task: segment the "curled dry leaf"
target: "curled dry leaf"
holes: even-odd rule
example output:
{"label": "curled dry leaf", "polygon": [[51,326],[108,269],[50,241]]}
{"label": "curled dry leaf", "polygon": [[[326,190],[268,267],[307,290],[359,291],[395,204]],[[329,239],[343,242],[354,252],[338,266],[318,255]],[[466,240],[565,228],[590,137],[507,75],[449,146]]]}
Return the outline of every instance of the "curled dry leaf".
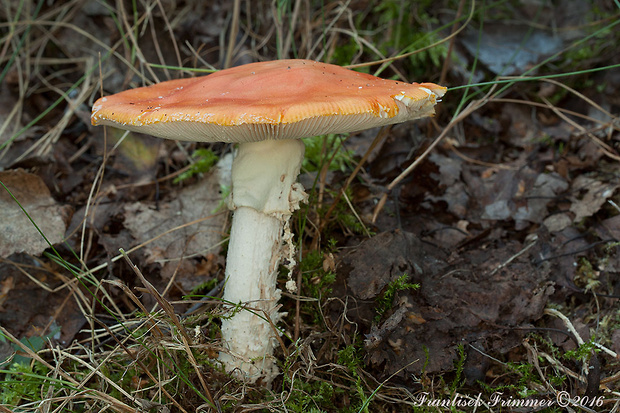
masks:
{"label": "curled dry leaf", "polygon": [[[68,208],[57,204],[51,196],[50,191],[40,177],[19,169],[0,172],[0,181],[7,187],[52,245],[58,243],[63,240],[67,224]],[[12,254],[22,252],[34,255],[38,255],[48,248],[48,244],[22,210],[18,204],[4,188],[0,188],[0,257],[7,257]]]}

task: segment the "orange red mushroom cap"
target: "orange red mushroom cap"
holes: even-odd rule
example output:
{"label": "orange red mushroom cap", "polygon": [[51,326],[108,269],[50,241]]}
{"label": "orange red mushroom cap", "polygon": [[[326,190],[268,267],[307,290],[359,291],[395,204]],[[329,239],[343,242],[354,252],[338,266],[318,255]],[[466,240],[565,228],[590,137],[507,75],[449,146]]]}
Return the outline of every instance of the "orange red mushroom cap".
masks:
{"label": "orange red mushroom cap", "polygon": [[286,139],[306,137],[329,133],[349,132],[428,116],[434,114],[434,107],[447,89],[432,83],[408,83],[380,78],[334,65],[308,60],[295,59],[254,63],[223,70],[206,76],[162,82],[151,86],[138,88],[101,98],[95,102],[91,118],[93,125],[108,125],[170,139],[196,141],[248,142],[269,139]]}

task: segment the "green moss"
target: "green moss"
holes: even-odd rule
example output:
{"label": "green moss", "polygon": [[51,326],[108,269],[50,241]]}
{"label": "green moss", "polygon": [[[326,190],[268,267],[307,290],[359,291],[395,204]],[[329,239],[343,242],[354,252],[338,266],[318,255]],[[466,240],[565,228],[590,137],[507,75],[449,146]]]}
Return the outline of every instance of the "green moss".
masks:
{"label": "green moss", "polygon": [[185,299],[189,299],[202,298],[203,296],[201,293],[210,291],[218,285],[219,281],[216,277],[199,284],[192,289],[188,295],[183,298]]}
{"label": "green moss", "polygon": [[400,291],[420,288],[419,284],[407,282],[410,277],[405,273],[387,285],[385,292],[376,299],[376,315],[374,321],[379,323],[384,313],[392,308],[394,298],[397,292]]}
{"label": "green moss", "polygon": [[218,160],[218,156],[212,151],[209,149],[203,148],[199,148],[192,153],[193,162],[188,170],[182,173],[173,180],[173,183],[176,184],[184,181],[198,174],[207,173]]}
{"label": "green moss", "polygon": [[302,273],[302,281],[305,295],[318,299],[320,301],[331,293],[331,287],[336,278],[336,274],[334,272],[324,269],[323,264],[325,258],[323,253],[317,249],[309,252],[303,259],[300,264],[300,270]]}
{"label": "green moss", "polygon": [[363,356],[365,352],[364,348],[359,336],[355,335],[353,338],[353,342],[342,349],[338,351],[338,356],[337,360],[338,364],[347,368],[355,381],[354,386],[356,390],[356,394],[351,393],[348,395],[352,398],[351,405],[352,411],[369,413],[369,406],[374,394],[367,395],[359,372],[364,366]]}
{"label": "green moss", "polygon": [[321,170],[326,163],[329,163],[328,169],[331,171],[340,171],[344,172],[348,170],[352,169],[352,161],[353,155],[352,151],[347,150],[343,145],[344,139],[342,135],[331,134],[318,138],[304,138],[303,141],[306,148],[302,168],[305,171],[312,172]]}
{"label": "green moss", "polygon": [[[434,6],[433,2],[427,1],[415,2],[415,5],[397,0],[386,0],[377,3],[366,13],[360,13],[356,16],[355,25],[357,31],[336,47],[331,56],[331,61],[336,64],[345,65],[357,60],[368,61],[376,60],[380,57],[365,47],[361,39],[374,46],[382,56],[390,56],[415,51],[436,43],[440,40],[439,33],[430,31],[429,27],[440,23],[430,12]],[[447,45],[443,43],[436,46],[409,56],[406,62],[406,70],[416,78],[425,77],[429,68],[440,68],[447,54]],[[366,72],[370,70],[366,67],[355,69]],[[364,51],[368,53],[369,57],[363,56]],[[423,27],[420,22],[426,22]]]}
{"label": "green moss", "polygon": [[24,403],[37,401],[41,400],[41,391],[51,384],[48,380],[46,376],[49,370],[38,362],[31,363],[13,363],[7,370],[2,373],[6,374],[0,382],[0,400],[2,405],[17,406]]}
{"label": "green moss", "polygon": [[360,354],[360,350],[354,344],[350,344],[341,350],[338,351],[338,364],[345,366],[356,377],[358,377],[358,369],[363,366],[363,362]]}
{"label": "green moss", "polygon": [[298,413],[315,412],[320,412],[329,411],[333,405],[336,392],[331,384],[323,381],[317,381],[306,382],[296,377],[289,383],[291,390],[286,405],[287,411]]}
{"label": "green moss", "polygon": [[[341,196],[337,204],[332,213],[330,223],[324,230],[324,234],[332,234],[332,231],[339,230],[345,233],[349,233],[368,236],[374,235],[375,233],[364,226],[358,217],[355,215],[346,199],[353,200],[353,191],[351,187],[348,187],[345,191],[344,196]],[[318,213],[323,216],[331,208],[331,204],[326,204]],[[338,197],[338,191],[334,191],[327,189],[326,192],[333,198]]]}
{"label": "green moss", "polygon": [[594,353],[599,351],[594,344],[595,341],[594,336],[592,339],[584,343],[574,350],[570,350],[565,352],[562,357],[568,360],[581,361],[585,361],[589,360]]}
{"label": "green moss", "polygon": [[578,260],[578,265],[574,281],[576,285],[582,288],[586,291],[592,290],[596,290],[600,285],[599,277],[601,272],[595,269],[595,265],[588,258],[583,257]]}
{"label": "green moss", "polygon": [[459,356],[455,363],[455,376],[450,387],[451,393],[454,394],[464,383],[463,371],[466,359],[466,354],[464,346],[460,343],[457,347],[457,352]]}

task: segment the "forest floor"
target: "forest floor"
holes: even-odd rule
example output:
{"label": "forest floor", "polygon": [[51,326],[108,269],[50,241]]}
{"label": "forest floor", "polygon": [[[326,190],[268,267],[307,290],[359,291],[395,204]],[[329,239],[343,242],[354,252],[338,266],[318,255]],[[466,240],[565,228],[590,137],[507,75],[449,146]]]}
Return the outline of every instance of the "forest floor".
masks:
{"label": "forest floor", "polygon": [[[0,411],[251,411],[324,412],[483,411],[620,411],[620,57],[619,2],[575,0],[568,9],[543,2],[367,2],[175,1],[4,1],[0,13],[0,241]],[[391,79],[439,83],[449,88],[434,118],[364,132],[308,138],[301,180],[311,197],[292,219],[301,262],[292,275],[300,287],[297,294],[283,293],[282,345],[275,350],[281,373],[269,386],[245,384],[227,375],[218,364],[220,300],[230,219],[226,204],[234,145],[179,142],[90,125],[91,107],[98,97],[165,80],[201,75],[196,69],[220,69],[256,61],[297,57],[343,65]]]}

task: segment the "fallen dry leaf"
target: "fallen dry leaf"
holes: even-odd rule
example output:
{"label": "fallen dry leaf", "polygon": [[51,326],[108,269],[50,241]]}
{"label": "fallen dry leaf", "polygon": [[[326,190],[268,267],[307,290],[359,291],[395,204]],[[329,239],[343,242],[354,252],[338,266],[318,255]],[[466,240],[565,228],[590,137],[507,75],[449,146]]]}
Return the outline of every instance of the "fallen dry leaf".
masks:
{"label": "fallen dry leaf", "polygon": [[522,73],[533,64],[539,61],[544,57],[558,51],[562,46],[562,41],[559,37],[549,34],[542,30],[537,30],[527,25],[513,25],[508,31],[504,25],[494,24],[487,24],[484,28],[485,32],[481,37],[477,30],[468,30],[462,38],[462,43],[468,51],[474,55],[494,73],[505,75]]}
{"label": "fallen dry leaf", "polygon": [[541,223],[548,215],[547,205],[561,193],[567,189],[569,185],[560,175],[553,173],[542,173],[537,176],[533,186],[527,188],[523,196],[526,201],[525,205],[519,205],[513,215],[514,220],[523,220],[536,223]]}
{"label": "fallen dry leaf", "polygon": [[579,222],[584,218],[589,217],[599,211],[601,207],[614,193],[620,185],[613,183],[605,183],[586,176],[579,176],[573,181],[572,188],[576,195],[584,191],[583,196],[574,199],[570,209],[575,215],[574,222]]}
{"label": "fallen dry leaf", "polygon": [[617,215],[610,218],[606,219],[601,222],[601,226],[597,228],[597,232],[600,238],[605,240],[613,237],[616,241],[620,241],[620,215]]}
{"label": "fallen dry leaf", "polygon": [[[68,209],[56,203],[42,179],[36,175],[18,169],[0,172],[0,180],[11,192],[48,240],[53,245],[62,241],[65,234]],[[18,204],[4,188],[0,188],[0,220],[1,224],[0,237],[0,257],[7,257],[14,253],[24,252],[29,254],[38,255],[48,248],[48,244],[22,210]]]}
{"label": "fallen dry leaf", "polygon": [[[36,264],[42,261],[23,255],[17,255],[8,260],[0,260],[0,288],[7,293],[0,309],[0,325],[10,328],[18,337],[45,336],[58,328],[58,334],[54,336],[54,341],[62,345],[72,342],[75,336],[83,327],[86,319],[79,304],[70,288],[60,288],[62,281],[49,272],[48,269]],[[2,351],[0,347],[0,363],[2,359]],[[30,276],[25,276],[25,271]]]}
{"label": "fallen dry leaf", "polygon": [[[457,345],[469,343],[486,352],[491,351],[505,352],[519,345],[527,329],[523,329],[541,317],[553,287],[545,281],[548,274],[531,263],[529,252],[507,263],[524,249],[523,245],[516,242],[485,250],[465,251],[461,254],[447,257],[442,250],[420,241],[412,234],[399,231],[381,234],[365,241],[354,251],[343,257],[342,275],[348,272],[346,294],[355,298],[350,301],[346,319],[360,327],[365,334],[369,362],[383,371],[385,377],[395,374],[450,371],[458,357]],[[371,301],[362,301],[376,298],[395,277],[404,273],[410,274],[409,282],[420,283],[420,290],[405,290],[397,293],[392,306],[378,324],[373,321],[375,314]],[[339,313],[334,307],[332,316]]]}
{"label": "fallen dry leaf", "polygon": [[222,232],[226,216],[227,207],[222,204],[222,196],[219,191],[220,187],[218,174],[213,172],[195,184],[179,191],[177,195],[166,202],[161,202],[156,209],[154,204],[150,204],[139,202],[128,204],[123,208],[125,217],[123,224],[134,238],[136,244],[147,243],[142,250],[146,257],[146,264],[158,262],[164,265],[169,261],[175,266],[179,259],[197,254],[203,256],[219,251],[218,243],[222,240]]}
{"label": "fallen dry leaf", "polygon": [[440,260],[433,255],[444,255],[438,248],[423,243],[411,233],[397,230],[390,232],[382,233],[363,243],[352,253],[344,257],[342,261],[344,272],[349,274],[348,281],[348,286],[357,297],[364,299],[375,298],[386,285],[406,273],[411,274],[419,273],[434,267],[439,267]]}

